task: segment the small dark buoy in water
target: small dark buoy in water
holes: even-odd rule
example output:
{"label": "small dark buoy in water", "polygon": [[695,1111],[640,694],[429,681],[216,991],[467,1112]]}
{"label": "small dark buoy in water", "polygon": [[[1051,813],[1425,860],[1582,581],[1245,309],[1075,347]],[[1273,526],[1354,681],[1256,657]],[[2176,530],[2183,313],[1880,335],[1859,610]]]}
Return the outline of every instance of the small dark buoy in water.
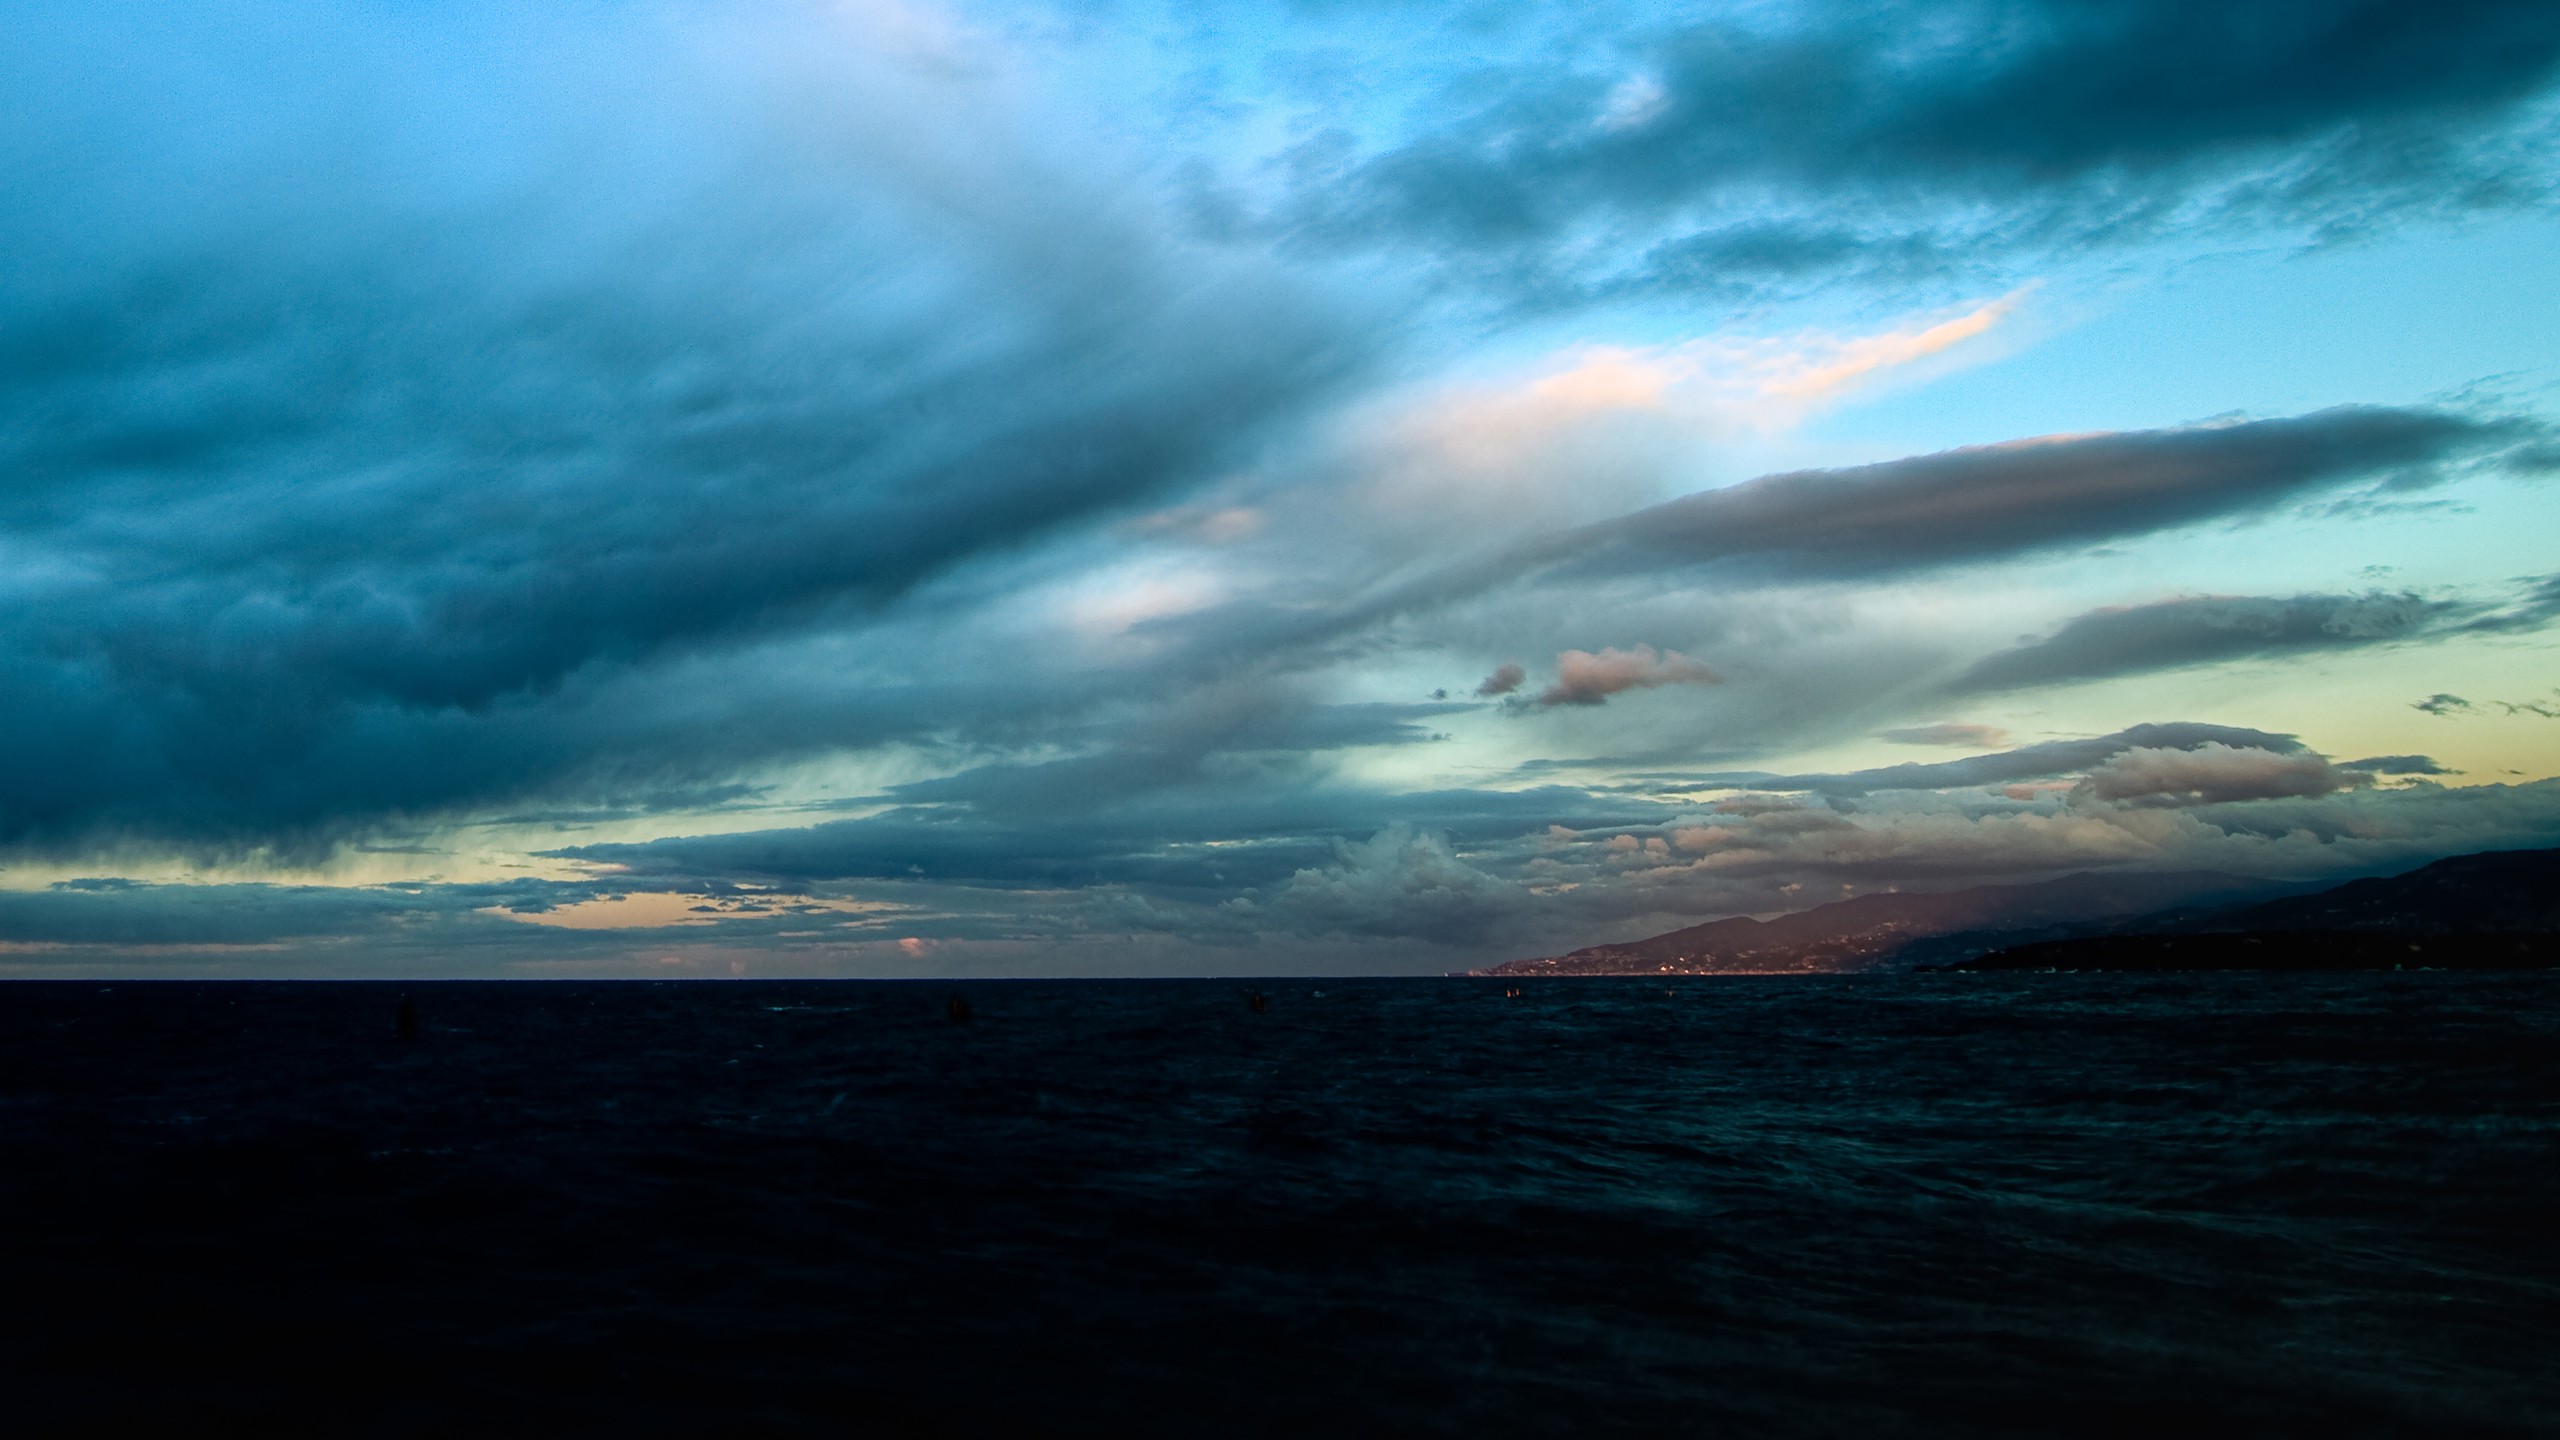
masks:
{"label": "small dark buoy in water", "polygon": [[946,1008],[949,1019],[956,1022],[966,1022],[972,1019],[973,1012],[969,1002],[964,998],[955,996],[949,1000]]}
{"label": "small dark buoy in water", "polygon": [[419,1029],[419,1015],[413,1000],[403,995],[397,1008],[396,1023],[399,1037],[404,1041],[416,1040]]}
{"label": "small dark buoy in water", "polygon": [[1250,994],[1248,1002],[1249,1008],[1256,1014],[1268,1013],[1269,1008],[1269,1002],[1266,996],[1257,991]]}

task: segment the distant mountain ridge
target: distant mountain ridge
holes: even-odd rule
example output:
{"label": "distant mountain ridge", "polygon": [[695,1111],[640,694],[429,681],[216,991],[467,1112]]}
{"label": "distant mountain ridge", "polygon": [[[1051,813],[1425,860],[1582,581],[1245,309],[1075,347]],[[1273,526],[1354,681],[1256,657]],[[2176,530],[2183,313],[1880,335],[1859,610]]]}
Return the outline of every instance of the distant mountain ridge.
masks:
{"label": "distant mountain ridge", "polygon": [[[2246,966],[2254,951],[2220,941],[2146,950],[2125,944],[2128,937],[2281,935],[2282,968],[2318,968],[2317,955],[2330,952],[2342,963],[2384,963],[2392,945],[2446,935],[2560,936],[2560,849],[2483,852],[2440,860],[2399,875],[2358,879],[2321,889],[2209,872],[2134,874],[2079,873],[2036,884],[1859,896],[1764,921],[1742,916],[1721,919],[1643,939],[1501,964],[1471,974],[1502,977],[1851,972],[1922,967],[1982,969]],[[2507,946],[2496,953],[2541,954],[2539,946]],[[2352,932],[2366,940],[2320,940]]]}
{"label": "distant mountain ridge", "polygon": [[2448,858],[2399,875],[2355,880],[2318,892],[2205,911],[2152,915],[2093,934],[2012,944],[1950,966],[1967,970],[2076,969],[2202,969],[2545,968],[2560,963],[2560,849],[2485,852]]}
{"label": "distant mountain ridge", "polygon": [[1636,941],[1592,946],[1563,955],[1511,961],[1472,974],[1508,977],[1537,976],[1850,972],[1897,967],[1916,943],[1962,935],[1978,941],[1937,959],[1955,959],[1997,948],[1997,936],[2013,940],[2108,919],[2149,914],[2171,905],[2256,899],[2291,887],[2263,879],[2206,872],[2107,874],[2083,872],[2036,884],[1980,887],[1944,892],[1889,892],[1859,896],[1764,921],[1745,916],[1720,919]]}
{"label": "distant mountain ridge", "polygon": [[2560,848],[2485,852],[2447,858],[2395,876],[2358,879],[2324,890],[2216,912],[2185,922],[2183,928],[2221,930],[2385,930],[2424,933],[2491,932],[2560,932]]}

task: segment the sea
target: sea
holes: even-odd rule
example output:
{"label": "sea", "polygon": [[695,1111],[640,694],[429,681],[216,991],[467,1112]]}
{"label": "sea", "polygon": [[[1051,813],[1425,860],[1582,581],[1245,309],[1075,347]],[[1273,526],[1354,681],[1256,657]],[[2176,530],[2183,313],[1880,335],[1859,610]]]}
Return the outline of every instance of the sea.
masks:
{"label": "sea", "polygon": [[1830,1436],[2560,1435],[2560,974],[2398,973],[1005,982],[9,983],[0,989],[0,1423],[11,1434]]}

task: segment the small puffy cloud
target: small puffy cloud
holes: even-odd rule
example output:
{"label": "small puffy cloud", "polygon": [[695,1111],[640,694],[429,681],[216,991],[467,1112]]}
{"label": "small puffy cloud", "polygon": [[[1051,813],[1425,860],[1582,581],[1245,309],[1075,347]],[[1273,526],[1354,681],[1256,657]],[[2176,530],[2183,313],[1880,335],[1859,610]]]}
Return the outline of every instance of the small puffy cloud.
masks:
{"label": "small puffy cloud", "polygon": [[2413,702],[2411,708],[2434,715],[2442,716],[2472,710],[2472,703],[2460,696],[2439,692],[2417,702]]}
{"label": "small puffy cloud", "polygon": [[2281,798],[2315,797],[2373,784],[2373,774],[2336,765],[2311,753],[2285,753],[2213,743],[2182,750],[2147,748],[2129,749],[2089,772],[2073,793],[2102,801],[2179,806]]}
{"label": "small puffy cloud", "polygon": [[1526,671],[1520,664],[1507,662],[1499,666],[1477,686],[1474,692],[1477,696],[1492,697],[1508,695],[1520,688],[1526,678]]}
{"label": "small puffy cloud", "polygon": [[1998,727],[1980,724],[1948,722],[1901,728],[1884,732],[1878,737],[1896,744],[1927,746],[1946,746],[1976,748],[1995,748],[2007,743],[2010,733]]}
{"label": "small puffy cloud", "polygon": [[1627,77],[1611,90],[1595,123],[1599,130],[1613,132],[1639,129],[1660,118],[1668,105],[1669,95],[1659,79],[1649,73]]}
{"label": "small puffy cloud", "polygon": [[1634,689],[1651,689],[1676,684],[1707,686],[1720,683],[1722,677],[1707,666],[1674,651],[1656,652],[1650,645],[1638,645],[1624,651],[1610,646],[1597,653],[1568,649],[1557,656],[1557,681],[1537,697],[1535,704],[1543,708],[1563,705],[1598,706],[1610,696]]}

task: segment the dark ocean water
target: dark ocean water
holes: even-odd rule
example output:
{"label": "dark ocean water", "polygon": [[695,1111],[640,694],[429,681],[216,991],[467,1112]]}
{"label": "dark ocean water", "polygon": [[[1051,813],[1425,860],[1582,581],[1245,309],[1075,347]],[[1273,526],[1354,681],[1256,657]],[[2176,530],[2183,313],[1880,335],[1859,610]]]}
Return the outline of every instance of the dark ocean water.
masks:
{"label": "dark ocean water", "polygon": [[[1325,981],[1266,984],[1267,1014],[1234,982],[335,985],[15,984],[0,987],[0,1429],[345,1433],[2155,1435],[2179,1426],[2322,1435],[2560,1434],[2560,975],[2061,975],[1585,981]],[[404,1044],[393,1025],[399,995],[415,996],[423,1033]]]}

